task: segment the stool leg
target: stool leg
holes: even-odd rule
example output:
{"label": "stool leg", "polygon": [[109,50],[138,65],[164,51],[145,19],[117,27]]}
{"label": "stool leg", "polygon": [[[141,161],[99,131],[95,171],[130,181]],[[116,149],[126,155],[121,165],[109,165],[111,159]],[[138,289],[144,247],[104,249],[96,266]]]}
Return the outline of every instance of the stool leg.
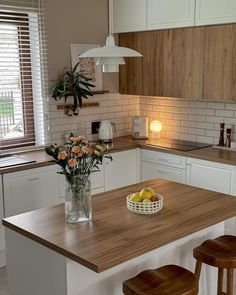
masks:
{"label": "stool leg", "polygon": [[227,295],[233,295],[233,269],[227,269]]}
{"label": "stool leg", "polygon": [[195,274],[197,278],[197,280],[199,280],[201,271],[202,264],[203,263],[197,260],[196,263],[195,270]]}
{"label": "stool leg", "polygon": [[218,282],[217,295],[222,295],[223,293],[222,294],[223,290],[223,274],[224,270],[222,268],[218,268]]}

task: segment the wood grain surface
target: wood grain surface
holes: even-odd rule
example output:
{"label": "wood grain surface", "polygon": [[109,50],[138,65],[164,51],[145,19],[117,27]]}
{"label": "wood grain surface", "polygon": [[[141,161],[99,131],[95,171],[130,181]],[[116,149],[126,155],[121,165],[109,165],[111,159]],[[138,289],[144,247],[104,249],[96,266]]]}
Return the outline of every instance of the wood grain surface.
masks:
{"label": "wood grain surface", "polygon": [[[232,151],[222,150],[211,148],[211,147],[187,152],[168,149],[159,148],[154,146],[147,146],[147,140],[135,140],[130,136],[122,136],[114,139],[114,143],[111,147],[111,153],[121,151],[138,148],[150,150],[188,157],[193,158],[216,162],[224,164],[232,165],[236,165],[236,152]],[[45,151],[43,150],[44,149],[40,150],[21,153],[16,154],[27,159],[35,159],[37,163],[28,164],[20,166],[17,166],[0,169],[0,174],[4,174],[19,171],[45,166],[53,164],[50,156],[46,155]],[[152,140],[150,138],[149,143],[152,144]]]}
{"label": "wood grain surface", "polygon": [[[181,184],[163,180],[153,180],[97,195],[93,197],[93,222],[89,223],[82,223],[74,225],[65,223],[64,218],[64,205],[39,210],[8,218],[3,220],[3,224],[7,227],[65,256],[97,272],[101,272],[155,249],[230,218],[236,216],[236,198],[222,194]],[[126,207],[126,196],[131,193],[138,191],[147,186],[152,186],[158,192],[164,196],[164,208],[157,214],[147,216],[131,213]]]}
{"label": "wood grain surface", "polygon": [[236,77],[236,24],[221,25],[184,28],[144,32],[127,33],[119,34],[119,42],[120,46],[127,46],[139,51],[144,57],[137,59],[129,58],[125,67],[121,67],[120,76],[120,93],[125,94],[155,96],[174,97],[198,100],[231,101],[236,101],[236,85],[235,81]]}

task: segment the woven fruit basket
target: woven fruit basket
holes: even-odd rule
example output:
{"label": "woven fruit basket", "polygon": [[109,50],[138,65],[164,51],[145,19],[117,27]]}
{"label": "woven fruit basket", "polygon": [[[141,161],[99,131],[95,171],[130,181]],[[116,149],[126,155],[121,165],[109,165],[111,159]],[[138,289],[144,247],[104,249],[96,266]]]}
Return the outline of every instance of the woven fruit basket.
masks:
{"label": "woven fruit basket", "polygon": [[155,195],[158,197],[158,200],[154,202],[135,202],[131,200],[130,199],[133,194],[127,196],[127,208],[131,211],[135,213],[142,214],[154,214],[158,212],[162,209],[163,205],[163,201],[164,199],[162,195],[158,194]]}

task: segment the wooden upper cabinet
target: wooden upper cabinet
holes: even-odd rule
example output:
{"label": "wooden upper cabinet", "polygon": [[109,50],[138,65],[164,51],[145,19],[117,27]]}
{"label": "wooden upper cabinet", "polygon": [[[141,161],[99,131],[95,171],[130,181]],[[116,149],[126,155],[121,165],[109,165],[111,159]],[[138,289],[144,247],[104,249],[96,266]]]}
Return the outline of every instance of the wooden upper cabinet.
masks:
{"label": "wooden upper cabinet", "polygon": [[204,69],[203,92],[203,99],[211,100],[215,100],[236,101],[236,24],[234,25],[228,25],[207,27],[205,28],[204,57]]}
{"label": "wooden upper cabinet", "polygon": [[129,47],[137,50],[144,55],[142,58],[130,58],[126,60],[126,66],[121,66],[120,77],[120,92],[124,94],[172,97],[200,100],[236,101],[236,24],[231,25],[227,25],[203,27],[183,28],[179,29],[120,34],[120,45]]}
{"label": "wooden upper cabinet", "polygon": [[125,32],[142,31],[146,30],[146,0],[113,0],[114,9],[114,32],[116,33]]}
{"label": "wooden upper cabinet", "polygon": [[236,0],[196,0],[196,18],[195,25],[219,24],[222,23],[231,23],[236,22]]}
{"label": "wooden upper cabinet", "polygon": [[179,1],[173,0],[147,0],[147,30],[153,30],[167,28],[174,28],[179,27],[194,26],[195,16],[195,0],[177,0]]}

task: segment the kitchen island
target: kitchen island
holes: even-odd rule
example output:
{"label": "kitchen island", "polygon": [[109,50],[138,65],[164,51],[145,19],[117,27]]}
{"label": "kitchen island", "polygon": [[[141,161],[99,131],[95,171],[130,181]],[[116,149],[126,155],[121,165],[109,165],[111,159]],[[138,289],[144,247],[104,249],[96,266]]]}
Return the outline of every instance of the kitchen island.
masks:
{"label": "kitchen island", "polygon": [[[4,219],[3,223],[6,228],[7,260],[10,291],[12,295],[49,295],[53,294],[62,295],[122,295],[122,282],[146,268],[156,268],[162,265],[171,263],[178,264],[193,270],[195,261],[192,257],[192,249],[208,238],[213,238],[224,233],[223,221],[236,216],[236,198],[223,194],[163,180],[153,180],[93,196],[93,222],[77,224],[65,224],[64,219],[64,206],[60,205],[27,213]],[[164,207],[159,213],[147,216],[131,213],[126,207],[126,196],[147,186],[151,186],[164,196]],[[213,268],[203,267],[200,295],[208,295],[215,294],[216,274]]]}

